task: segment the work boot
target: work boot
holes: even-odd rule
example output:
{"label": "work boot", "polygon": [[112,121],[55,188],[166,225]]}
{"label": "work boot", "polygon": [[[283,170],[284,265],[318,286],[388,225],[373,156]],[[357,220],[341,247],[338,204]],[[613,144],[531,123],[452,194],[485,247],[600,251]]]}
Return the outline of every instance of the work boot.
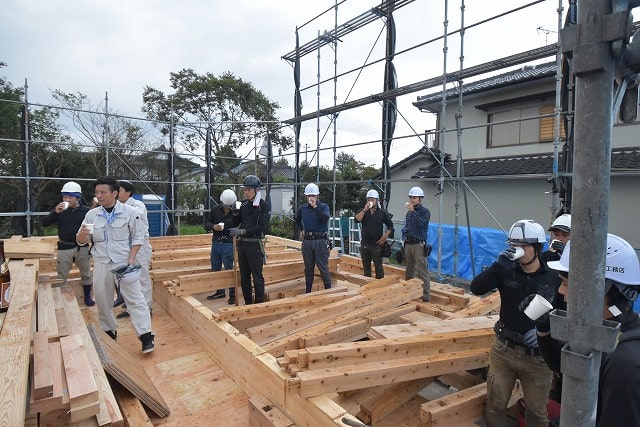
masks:
{"label": "work boot", "polygon": [[107,335],[113,339],[115,342],[117,339],[117,331],[115,330],[108,330],[110,331],[105,331]]}
{"label": "work boot", "polygon": [[125,310],[116,315],[116,318],[119,319],[129,317],[130,315],[127,310]]}
{"label": "work boot", "polygon": [[214,294],[207,296],[207,300],[213,300],[223,298],[226,296],[224,290],[217,290]]}
{"label": "work boot", "polygon": [[95,305],[95,301],[91,298],[92,285],[83,285],[84,297],[84,302],[87,307],[91,307]]}
{"label": "work boot", "polygon": [[230,296],[228,300],[228,304],[230,305],[234,305],[235,303],[235,298],[234,296]]}
{"label": "work boot", "polygon": [[113,304],[113,306],[114,308],[125,303],[120,292],[119,288],[116,287],[117,298],[116,299]]}
{"label": "work boot", "polygon": [[151,332],[147,332],[139,337],[142,343],[142,353],[148,353],[153,351],[155,346],[154,343],[154,334]]}

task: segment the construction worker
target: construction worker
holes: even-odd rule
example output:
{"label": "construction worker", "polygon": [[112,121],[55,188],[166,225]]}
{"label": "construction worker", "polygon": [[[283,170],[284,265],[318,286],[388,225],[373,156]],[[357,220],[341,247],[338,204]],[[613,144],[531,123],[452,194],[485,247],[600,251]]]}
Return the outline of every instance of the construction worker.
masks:
{"label": "construction worker", "polygon": [[430,210],[421,204],[424,197],[424,191],[419,187],[412,187],[409,191],[408,196],[409,200],[404,204],[407,211],[402,232],[404,248],[404,258],[406,266],[405,275],[405,280],[413,279],[417,275],[423,282],[423,292],[422,301],[427,302],[430,298],[430,280],[427,268],[427,246],[426,242],[430,217]]}
{"label": "construction worker", "polygon": [[113,313],[113,296],[116,283],[120,281],[120,289],[130,315],[132,325],[142,343],[142,353],[154,351],[154,334],[151,328],[151,314],[142,291],[139,276],[140,268],[135,264],[138,251],[144,243],[144,224],[137,210],[118,201],[119,184],[113,177],[106,176],[98,179],[94,182],[95,195],[98,199],[100,205],[87,213],[76,236],[76,240],[79,245],[87,245],[93,241],[94,272],[93,281],[100,327],[113,339],[117,339],[117,321]]}
{"label": "construction worker", "polygon": [[[143,225],[145,241],[141,246],[136,256],[136,264],[141,266],[140,275],[140,282],[145,299],[150,312],[152,312],[153,297],[152,292],[152,283],[149,272],[152,254],[152,248],[149,241],[149,229],[147,213],[147,209],[145,205],[142,201],[133,198],[134,190],[134,184],[127,180],[122,180],[118,181],[119,187],[118,200],[122,203],[138,210]],[[115,318],[120,318],[129,317],[129,313],[126,309],[126,305],[124,305],[125,310],[117,314]],[[118,300],[123,300],[118,287]],[[113,307],[116,306],[117,300]]]}
{"label": "construction worker", "polygon": [[551,233],[551,240],[548,251],[544,253],[543,258],[546,262],[559,260],[566,245],[570,239],[571,227],[571,214],[562,214],[556,218],[548,229]]}
{"label": "construction worker", "polygon": [[535,324],[519,308],[520,302],[530,294],[538,294],[552,302],[558,283],[555,272],[548,268],[540,258],[543,244],[547,241],[544,228],[533,220],[523,219],[514,223],[510,229],[507,241],[511,247],[500,253],[498,260],[472,280],[470,287],[472,294],[481,295],[498,289],[501,299],[500,316],[494,327],[496,334],[490,351],[485,414],[487,427],[506,425],[507,419],[506,410],[516,379],[520,380],[526,405],[526,427],[548,427],[547,404],[553,373],[546,366],[537,347]]}
{"label": "construction worker", "polygon": [[[379,202],[379,195],[376,190],[372,189],[366,193],[366,201],[363,209],[354,216],[354,221],[361,224],[361,240],[360,253],[363,266],[364,275],[368,277],[372,277],[371,264],[372,260],[375,267],[376,279],[384,278],[384,271],[382,261],[382,247],[393,232],[393,223],[390,216],[385,210],[381,209]],[[383,233],[383,225],[387,227]]]}
{"label": "construction worker", "polygon": [[[238,265],[240,272],[242,290],[246,305],[264,302],[265,283],[262,271],[265,258],[263,239],[268,226],[270,215],[269,205],[262,199],[260,189],[262,184],[256,175],[248,175],[243,179],[242,190],[244,196],[233,226],[229,231],[231,237],[237,236]],[[251,283],[253,277],[253,290]]]}
{"label": "construction worker", "polygon": [[[210,256],[211,266],[211,271],[221,271],[224,264],[225,270],[232,270],[234,258],[233,249],[233,243],[229,231],[234,225],[235,219],[232,210],[238,198],[232,189],[225,189],[220,196],[220,203],[211,209],[203,228],[208,232],[212,232],[212,244]],[[212,300],[226,297],[224,289],[220,289],[206,299]],[[228,304],[235,304],[235,288],[230,286]]]}
{"label": "construction worker", "polygon": [[[603,319],[618,321],[621,324],[617,347],[612,353],[606,353],[602,355],[598,388],[598,398],[596,420],[596,427],[615,426],[640,426],[640,349],[640,318],[633,310],[633,304],[640,291],[640,266],[635,249],[626,241],[619,236],[607,234],[607,252],[605,262],[605,282],[600,284],[605,290],[603,309]],[[550,331],[549,316],[545,314],[536,320],[538,342],[541,353],[550,368],[555,371],[560,371],[561,350],[564,343],[553,338]],[[559,261],[550,262],[549,267],[558,271],[561,281],[559,291],[567,302],[568,296],[571,245],[576,243],[568,242]]]}
{"label": "construction worker", "polygon": [[82,197],[82,190],[78,183],[71,181],[64,184],[61,190],[62,202],[58,203],[54,208],[42,221],[42,225],[46,227],[57,223],[58,230],[57,255],[57,277],[63,280],[63,284],[67,283],[69,273],[74,262],[80,271],[80,283],[83,287],[85,305],[89,307],[96,305],[91,295],[92,289],[92,276],[89,246],[78,246],[75,237],[89,208],[80,204]]}
{"label": "construction worker", "polygon": [[330,216],[329,206],[319,200],[319,188],[315,183],[310,183],[305,187],[304,194],[307,198],[307,202],[299,206],[296,214],[295,221],[300,230],[300,237],[303,241],[302,246],[302,251],[304,266],[306,293],[310,293],[313,286],[315,267],[320,271],[325,289],[331,289],[331,278],[328,263],[330,249],[328,241],[328,223]]}

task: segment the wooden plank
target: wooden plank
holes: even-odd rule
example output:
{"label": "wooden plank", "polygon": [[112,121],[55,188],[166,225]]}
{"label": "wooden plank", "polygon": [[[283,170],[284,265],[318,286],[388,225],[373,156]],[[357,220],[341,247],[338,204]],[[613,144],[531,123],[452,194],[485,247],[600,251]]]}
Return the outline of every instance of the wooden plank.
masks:
{"label": "wooden plank", "polygon": [[[335,344],[308,348],[299,353],[307,353],[305,358],[299,358],[298,368],[311,370],[330,368],[340,366],[346,366],[366,362],[383,361],[395,357],[415,357],[440,353],[445,354],[451,352],[478,349],[489,349],[494,335],[492,331],[484,330],[465,331],[400,338],[375,340]],[[300,366],[301,361],[306,364]]]}
{"label": "wooden plank", "polygon": [[305,371],[299,372],[296,379],[290,381],[290,386],[298,389],[301,396],[307,398],[331,393],[356,389],[440,375],[447,373],[487,367],[489,349],[476,349],[467,351],[453,352],[445,355],[439,354],[418,357],[402,358],[361,364],[357,366],[341,366],[319,370]]}
{"label": "wooden plank", "polygon": [[420,411],[420,417],[422,425],[431,427],[436,426],[444,426],[459,425],[463,423],[471,422],[483,416],[484,408],[486,400],[486,393],[487,387],[486,383],[482,383],[469,388],[423,404]]}
{"label": "wooden plank", "polygon": [[37,319],[38,331],[45,331],[51,339],[59,336],[58,323],[57,325],[55,306],[51,285],[47,283],[48,284],[39,283],[37,293]]}
{"label": "wooden plank", "polygon": [[69,320],[67,316],[67,312],[65,309],[64,297],[62,295],[60,286],[55,288],[52,288],[52,292],[55,310],[56,322],[57,327],[58,331],[58,336],[65,336],[71,334],[71,329]]}
{"label": "wooden plank", "polygon": [[0,425],[13,426],[20,426],[24,424],[25,420],[29,372],[29,360],[31,345],[31,326],[34,313],[33,307],[35,299],[37,272],[37,260],[15,260],[8,262],[12,277],[11,285],[11,303],[8,309],[0,334],[0,386],[0,396],[2,396],[2,405],[0,405]]}
{"label": "wooden plank", "polygon": [[41,399],[53,395],[53,370],[52,361],[49,353],[48,338],[47,332],[35,332],[33,339],[33,382],[32,393],[35,399]]}
{"label": "wooden plank", "polygon": [[[93,408],[91,415],[96,415],[99,411],[99,394],[98,389],[81,335],[77,334],[73,334],[65,337],[61,337],[60,341],[70,402],[70,411],[72,414],[88,406]],[[82,420],[79,417],[76,421]]]}
{"label": "wooden plank", "polygon": [[74,292],[71,286],[62,286],[60,289],[62,299],[68,319],[70,319],[69,326],[72,333],[81,335],[83,343],[87,351],[92,372],[100,391],[100,410],[96,417],[99,426],[107,425],[122,426],[124,423],[123,419],[105,373],[101,366],[100,361],[93,344],[85,323]]}
{"label": "wooden plank", "polygon": [[501,302],[499,292],[494,292],[494,293],[484,297],[469,305],[465,308],[454,313],[451,317],[455,319],[469,317],[473,317],[487,315],[491,313],[495,313],[499,311]]}
{"label": "wooden plank", "polygon": [[151,264],[151,269],[177,269],[199,267],[210,268],[210,264],[211,265],[209,256],[205,257],[197,258],[186,258],[172,259],[159,261],[153,260]]}
{"label": "wooden plank", "polygon": [[249,401],[249,425],[252,427],[295,427],[295,424],[280,410],[272,404],[262,395],[255,395]]}
{"label": "wooden plank", "polygon": [[49,242],[41,241],[41,242],[29,240],[24,241],[20,241],[9,239],[4,241],[4,251],[6,257],[13,260],[22,259],[28,259],[54,257],[55,245],[53,242]]}
{"label": "wooden plank", "polygon": [[85,311],[83,314],[91,337],[101,363],[104,368],[111,376],[115,380],[126,388],[139,399],[156,414],[161,417],[169,416],[170,410],[151,379],[137,361],[100,329],[91,312]]}
{"label": "wooden plank", "polygon": [[125,422],[125,427],[129,426],[134,427],[152,427],[153,425],[139,399],[121,385],[114,380],[111,385],[115,397],[124,416]]}
{"label": "wooden plank", "polygon": [[411,399],[421,390],[428,386],[433,381],[433,377],[428,377],[379,387],[373,390],[360,404],[360,409],[357,415],[358,418],[368,425],[377,425],[381,420]]}
{"label": "wooden plank", "polygon": [[429,321],[410,325],[404,324],[372,327],[368,337],[373,339],[386,338],[397,338],[428,334],[462,331],[482,329],[492,329],[498,318],[497,314],[493,316],[485,316],[466,318]]}
{"label": "wooden plank", "polygon": [[69,407],[69,398],[66,380],[66,375],[64,375],[64,366],[62,360],[62,355],[59,341],[55,341],[48,344],[49,353],[51,360],[53,379],[53,390],[51,396],[36,401],[32,392],[30,397],[29,414],[44,413],[56,410],[63,409],[68,411]]}

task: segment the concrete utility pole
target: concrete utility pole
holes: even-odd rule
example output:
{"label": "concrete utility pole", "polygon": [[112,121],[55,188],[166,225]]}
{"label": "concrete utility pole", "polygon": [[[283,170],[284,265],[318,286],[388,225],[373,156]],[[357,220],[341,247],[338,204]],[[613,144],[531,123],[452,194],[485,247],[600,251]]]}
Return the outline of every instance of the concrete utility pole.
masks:
{"label": "concrete utility pole", "polygon": [[561,367],[564,375],[562,395],[561,426],[595,426],[599,371],[602,353],[614,351],[619,323],[602,320],[604,294],[606,243],[609,203],[613,93],[615,62],[619,57],[628,28],[629,2],[586,0],[579,3],[577,24],[563,29],[561,35],[563,54],[572,53],[572,62],[576,78],[575,136],[574,155],[572,219],[568,313],[555,311],[552,317],[552,336],[567,342],[562,351]]}

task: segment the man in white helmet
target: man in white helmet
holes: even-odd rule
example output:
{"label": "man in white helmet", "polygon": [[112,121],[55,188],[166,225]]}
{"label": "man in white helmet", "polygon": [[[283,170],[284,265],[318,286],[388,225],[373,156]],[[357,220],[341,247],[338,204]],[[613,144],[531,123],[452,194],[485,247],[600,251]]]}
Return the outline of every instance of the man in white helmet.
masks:
{"label": "man in white helmet", "polygon": [[42,221],[42,225],[46,227],[57,223],[58,229],[57,258],[57,277],[63,280],[63,284],[67,283],[68,276],[74,262],[80,271],[80,283],[83,287],[85,305],[89,307],[96,305],[91,296],[92,286],[92,280],[91,263],[89,246],[79,246],[76,241],[76,235],[89,208],[80,204],[82,197],[80,185],[75,182],[71,181],[64,184],[61,191],[62,199]]}
{"label": "man in white helmet", "polygon": [[510,229],[507,242],[511,246],[499,254],[498,260],[472,280],[470,287],[472,294],[483,295],[498,289],[501,299],[500,316],[494,328],[496,334],[489,355],[489,368],[487,382],[487,400],[485,410],[485,418],[488,427],[505,425],[507,421],[507,407],[516,379],[520,380],[526,405],[526,426],[531,427],[548,427],[547,405],[553,374],[546,366],[538,348],[535,323],[519,309],[521,302],[531,294],[538,294],[552,302],[558,285],[557,274],[540,259],[543,244],[547,241],[545,229],[533,220],[525,219],[515,222]]}
{"label": "man in white helmet", "polygon": [[305,268],[305,277],[306,293],[312,292],[315,266],[320,271],[325,289],[330,289],[332,284],[328,265],[329,251],[330,253],[328,238],[328,224],[330,216],[329,206],[319,200],[319,189],[316,184],[310,183],[305,187],[304,194],[307,198],[307,202],[299,206],[296,213],[295,222],[300,230],[300,237],[303,241],[302,246],[302,251]]}
{"label": "man in white helmet", "polygon": [[[221,271],[223,264],[225,270],[233,270],[233,242],[229,230],[235,225],[234,220],[233,209],[237,199],[236,193],[230,189],[225,189],[220,196],[220,203],[212,208],[209,213],[205,222],[204,227],[207,232],[212,232],[212,244],[210,257],[211,265],[211,271]],[[206,298],[210,300],[225,298],[225,289],[219,289],[213,294]],[[228,304],[235,304],[235,288],[230,286]]]}
{"label": "man in white helmet", "polygon": [[413,187],[409,190],[408,197],[408,202],[404,203],[407,210],[405,219],[405,223],[402,229],[402,233],[404,244],[404,256],[406,268],[405,275],[406,280],[416,277],[416,271],[418,276],[423,282],[423,292],[422,301],[427,302],[430,298],[430,280],[427,268],[427,262],[426,243],[431,211],[421,204],[424,197],[424,191],[419,187]]}
{"label": "man in white helmet", "polygon": [[[598,398],[596,420],[596,427],[615,426],[640,426],[640,319],[633,309],[633,304],[640,291],[640,265],[635,249],[625,240],[613,234],[607,234],[607,252],[605,262],[605,282],[600,284],[605,288],[603,311],[603,319],[618,321],[621,324],[617,347],[612,353],[606,353],[602,355],[598,388]],[[548,313],[536,320],[539,347],[542,355],[550,368],[556,372],[560,372],[562,342],[554,339],[551,334]],[[561,284],[558,290],[567,302],[569,295],[569,281],[571,245],[576,243],[569,240],[559,261],[550,262],[549,267],[559,272]]]}
{"label": "man in white helmet", "polygon": [[[361,224],[361,240],[360,253],[364,271],[364,275],[368,277],[372,277],[371,264],[372,260],[375,267],[376,279],[384,278],[384,271],[382,261],[382,247],[393,232],[393,224],[390,215],[379,206],[379,195],[376,190],[372,189],[366,193],[366,201],[362,210],[357,213],[354,217],[354,221]],[[383,225],[387,227],[383,233]]]}

